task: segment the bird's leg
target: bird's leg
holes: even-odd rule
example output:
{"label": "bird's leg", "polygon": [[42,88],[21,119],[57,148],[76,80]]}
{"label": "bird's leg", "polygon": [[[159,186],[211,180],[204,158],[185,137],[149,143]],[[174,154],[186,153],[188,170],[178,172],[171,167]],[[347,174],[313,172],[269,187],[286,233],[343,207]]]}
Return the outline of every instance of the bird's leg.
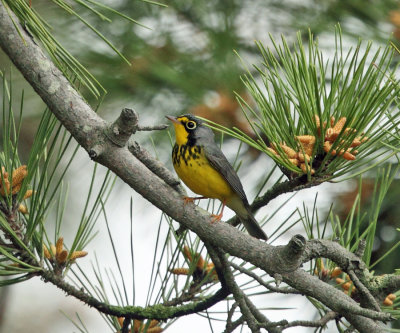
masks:
{"label": "bird's leg", "polygon": [[195,200],[208,199],[207,197],[188,197],[186,195],[183,199],[184,201],[184,205],[185,205],[189,203],[194,203]]}
{"label": "bird's leg", "polygon": [[216,215],[217,214],[212,214],[211,217],[212,215],[211,223],[214,223],[220,221],[222,218],[224,209],[226,204],[226,200],[225,200],[223,201],[222,202],[222,206],[221,211],[220,213]]}

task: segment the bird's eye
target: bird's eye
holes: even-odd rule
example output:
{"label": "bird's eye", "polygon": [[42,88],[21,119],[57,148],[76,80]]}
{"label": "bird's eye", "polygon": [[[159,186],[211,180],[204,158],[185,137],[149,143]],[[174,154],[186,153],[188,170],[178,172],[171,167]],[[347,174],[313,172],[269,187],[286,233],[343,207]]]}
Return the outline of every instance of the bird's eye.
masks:
{"label": "bird's eye", "polygon": [[196,124],[194,121],[188,121],[186,124],[186,128],[190,130],[191,130],[195,129],[197,125]]}

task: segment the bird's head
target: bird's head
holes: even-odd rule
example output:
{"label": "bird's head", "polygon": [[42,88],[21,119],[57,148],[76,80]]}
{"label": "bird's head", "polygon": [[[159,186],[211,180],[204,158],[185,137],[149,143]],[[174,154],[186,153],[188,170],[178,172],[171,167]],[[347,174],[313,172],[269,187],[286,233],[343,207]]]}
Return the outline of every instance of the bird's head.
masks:
{"label": "bird's head", "polygon": [[173,124],[175,129],[176,143],[179,145],[185,145],[187,144],[191,146],[196,144],[197,139],[205,135],[213,137],[213,133],[208,127],[204,126],[203,121],[196,117],[192,115],[187,114],[176,117],[170,116],[166,116]]}

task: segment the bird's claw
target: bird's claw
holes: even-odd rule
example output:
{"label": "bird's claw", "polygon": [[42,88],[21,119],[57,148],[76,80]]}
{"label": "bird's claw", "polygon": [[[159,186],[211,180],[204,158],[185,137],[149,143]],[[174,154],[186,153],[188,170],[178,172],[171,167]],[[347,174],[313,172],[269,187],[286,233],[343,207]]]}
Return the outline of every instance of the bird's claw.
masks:
{"label": "bird's claw", "polygon": [[221,221],[223,215],[222,212],[219,214],[211,214],[211,223],[215,223]]}
{"label": "bird's claw", "polygon": [[194,203],[195,199],[196,198],[190,197],[185,196],[183,199],[184,201],[184,205],[186,205],[190,203]]}

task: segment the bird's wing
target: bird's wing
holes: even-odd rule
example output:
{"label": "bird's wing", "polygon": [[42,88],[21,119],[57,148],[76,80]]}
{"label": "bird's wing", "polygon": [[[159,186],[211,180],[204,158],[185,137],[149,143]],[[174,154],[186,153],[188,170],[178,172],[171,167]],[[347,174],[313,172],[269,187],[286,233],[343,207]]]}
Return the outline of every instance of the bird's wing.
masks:
{"label": "bird's wing", "polygon": [[228,183],[234,191],[243,201],[246,207],[248,204],[247,198],[246,196],[243,187],[237,174],[220,149],[214,142],[209,142],[204,148],[205,155],[212,167],[218,171]]}

